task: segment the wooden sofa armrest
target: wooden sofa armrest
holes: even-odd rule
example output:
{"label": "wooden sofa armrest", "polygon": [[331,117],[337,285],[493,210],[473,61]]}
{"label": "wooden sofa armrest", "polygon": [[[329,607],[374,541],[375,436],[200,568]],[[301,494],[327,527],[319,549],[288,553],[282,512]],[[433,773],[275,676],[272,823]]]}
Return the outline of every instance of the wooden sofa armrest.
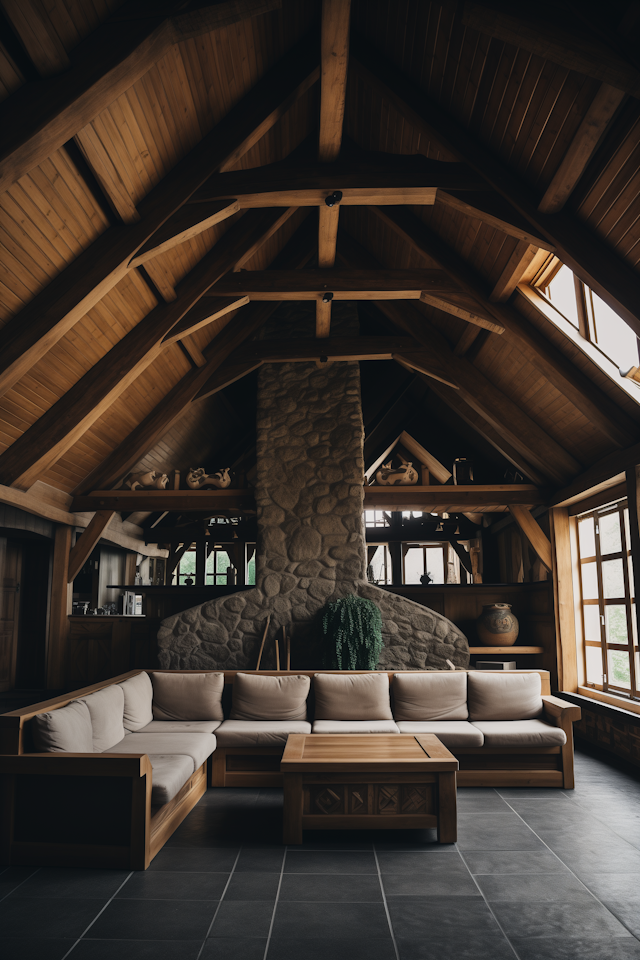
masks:
{"label": "wooden sofa armrest", "polygon": [[556,725],[563,726],[565,721],[573,722],[581,720],[581,708],[557,697],[545,695],[542,699],[545,714],[551,717],[556,721]]}
{"label": "wooden sofa armrest", "polygon": [[147,754],[117,754],[49,752],[14,755],[0,755],[0,774],[11,775],[48,775],[122,777],[137,778],[152,775],[151,763]]}

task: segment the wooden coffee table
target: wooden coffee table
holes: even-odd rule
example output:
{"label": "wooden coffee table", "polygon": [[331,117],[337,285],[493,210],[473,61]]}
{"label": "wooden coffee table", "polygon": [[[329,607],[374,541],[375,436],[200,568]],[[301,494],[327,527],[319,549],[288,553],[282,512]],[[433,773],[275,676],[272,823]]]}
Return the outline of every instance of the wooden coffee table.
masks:
{"label": "wooden coffee table", "polygon": [[439,843],[454,843],[457,837],[456,794],[456,773],[459,762],[434,735],[321,735],[291,734],[288,739],[281,763],[284,787],[283,842],[287,844],[301,844],[303,829],[411,829],[437,828]]}

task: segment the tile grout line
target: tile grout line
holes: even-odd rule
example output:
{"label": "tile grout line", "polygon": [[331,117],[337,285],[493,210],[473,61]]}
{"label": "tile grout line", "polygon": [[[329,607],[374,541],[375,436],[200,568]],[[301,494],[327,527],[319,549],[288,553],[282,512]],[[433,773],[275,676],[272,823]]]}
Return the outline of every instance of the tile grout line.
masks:
{"label": "tile grout line", "polygon": [[379,862],[375,844],[372,844],[373,852],[376,864],[377,871],[383,902],[385,912],[390,933],[396,957],[396,960],[400,960],[399,948],[398,947],[390,915]]}
{"label": "tile grout line", "polygon": [[276,893],[275,901],[266,942],[263,960],[267,960],[267,955],[270,945],[277,907],[278,906],[286,859],[288,850],[288,846],[285,846],[281,868],[279,881]]}
{"label": "tile grout line", "polygon": [[526,821],[512,805],[503,797],[504,800],[513,812],[544,846],[571,874],[589,893],[600,906],[601,906],[637,940],[639,939],[626,925],[622,920],[620,920],[580,878],[544,840]]}
{"label": "tile grout line", "polygon": [[[23,881],[10,891],[3,897],[0,897],[0,902],[12,895],[25,883],[35,875],[41,868],[36,868],[33,872],[26,877]],[[7,866],[7,871],[9,868]]]}
{"label": "tile grout line", "polygon": [[230,873],[229,876],[219,900],[212,919],[207,929],[204,939],[195,960],[199,960],[206,944],[209,934],[212,929],[235,871],[238,862],[242,852],[243,847],[241,846],[239,850]]}
{"label": "tile grout line", "polygon": [[476,878],[471,872],[464,855],[456,842],[456,848],[461,859],[471,878],[475,884],[484,902],[516,958],[520,959],[519,955],[496,915],[489,902],[483,892]]}
{"label": "tile grout line", "polygon": [[60,960],[65,960],[69,956],[85,935],[97,921],[102,914],[133,875],[134,871],[130,871],[128,875],[125,879],[119,886],[113,894],[107,901],[91,922],[73,944],[70,948],[63,956]]}

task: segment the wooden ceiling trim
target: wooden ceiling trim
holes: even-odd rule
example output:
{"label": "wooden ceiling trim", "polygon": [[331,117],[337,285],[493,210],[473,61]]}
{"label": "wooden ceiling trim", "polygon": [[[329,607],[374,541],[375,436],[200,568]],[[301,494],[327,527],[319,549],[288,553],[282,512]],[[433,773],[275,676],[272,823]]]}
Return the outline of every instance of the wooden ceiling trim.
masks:
{"label": "wooden ceiling trim", "polygon": [[41,356],[125,275],[130,259],[154,233],[205,181],[214,171],[234,162],[259,139],[318,78],[319,68],[314,66],[315,48],[313,41],[305,40],[279,62],[263,79],[139,205],[141,222],[125,227],[112,227],[107,230],[0,331],[0,395],[10,388]]}
{"label": "wooden ceiling trim", "polygon": [[622,447],[635,435],[637,428],[608,397],[594,391],[593,384],[560,355],[551,350],[547,341],[518,313],[506,304],[497,304],[489,300],[482,283],[455,252],[445,247],[440,238],[432,234],[422,222],[402,208],[373,208],[377,216],[389,227],[432,259],[438,261],[451,278],[474,297],[504,326],[505,335],[523,349],[549,381],[559,390],[604,433]]}
{"label": "wooden ceiling trim", "polygon": [[526,50],[563,67],[586,75],[607,83],[635,96],[640,96],[640,71],[617,55],[609,46],[575,30],[567,31],[556,22],[551,32],[547,23],[528,17],[524,18],[509,12],[502,12],[488,5],[465,2],[462,15],[462,22],[472,29]]}
{"label": "wooden ceiling trim", "polygon": [[28,487],[66,451],[149,364],[162,348],[162,338],[224,273],[242,263],[288,217],[289,211],[250,211],[226,235],[222,250],[215,247],[177,287],[178,296],[175,302],[159,304],[0,457],[0,475],[6,484]]}
{"label": "wooden ceiling trim", "polygon": [[502,273],[489,296],[490,301],[499,303],[508,301],[527,269],[531,264],[536,256],[539,248],[523,240],[518,243]]}
{"label": "wooden ceiling trim", "polygon": [[[207,366],[191,372],[171,390],[90,475],[77,488],[76,492],[86,492],[97,487],[109,487],[124,477],[129,470],[151,450],[158,441],[180,418],[209,378],[241,344],[252,337],[268,319],[279,304],[275,302],[251,304],[242,310],[234,322],[222,330],[209,345],[205,352],[209,359]],[[307,221],[292,237],[274,260],[274,267],[294,269],[305,265],[315,251],[316,240]]]}
{"label": "wooden ceiling trim", "polygon": [[[115,16],[95,30],[75,51],[70,68],[57,76],[23,86],[0,107],[0,124],[10,133],[0,159],[0,190],[4,190],[73,136],[142,76],[150,67],[164,56],[171,45],[179,39],[171,19],[149,15],[146,2],[142,1],[127,5],[126,30]],[[240,4],[233,0],[211,6],[206,23],[214,23],[217,15],[222,26],[252,16],[264,13],[266,0],[245,0]],[[281,4],[273,0],[272,8]],[[210,26],[205,33],[218,28]]]}
{"label": "wooden ceiling trim", "polygon": [[596,150],[601,139],[625,97],[624,92],[603,82],[600,87],[571,144],[538,206],[539,210],[544,213],[554,213],[561,209],[566,203]]}
{"label": "wooden ceiling trim", "polygon": [[[499,390],[465,358],[456,356],[443,336],[411,305],[384,300],[375,305],[397,327],[404,330],[421,343],[443,367],[451,381],[458,385],[461,396],[499,431],[515,449],[547,478],[562,483],[561,476],[571,476],[580,470],[579,463],[554,440],[514,402]],[[352,243],[339,247],[341,259],[348,264],[367,262],[370,269],[379,266],[371,256]]]}
{"label": "wooden ceiling trim", "polygon": [[429,102],[421,91],[376,52],[366,47],[355,37],[351,63],[383,96],[387,96],[409,121],[432,131],[500,193],[557,247],[558,256],[640,335],[640,320],[637,304],[637,274],[598,238],[588,233],[583,224],[571,214],[561,211],[552,215],[540,213],[530,191],[513,171],[494,157],[477,138],[433,102]]}
{"label": "wooden ceiling trim", "polygon": [[50,77],[70,67],[70,61],[64,46],[56,32],[47,11],[38,0],[2,0],[2,10],[22,43],[30,59],[41,77]]}

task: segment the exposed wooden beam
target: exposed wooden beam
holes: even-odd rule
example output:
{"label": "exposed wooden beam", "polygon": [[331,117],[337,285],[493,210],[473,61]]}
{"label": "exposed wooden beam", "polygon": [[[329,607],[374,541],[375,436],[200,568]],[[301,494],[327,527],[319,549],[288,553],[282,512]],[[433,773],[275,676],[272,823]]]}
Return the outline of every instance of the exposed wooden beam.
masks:
{"label": "exposed wooden beam", "polygon": [[[237,348],[255,334],[278,306],[277,302],[249,304],[235,321],[224,328],[206,348],[208,363],[206,367],[190,371],[156,406],[112,452],[77,488],[76,493],[86,493],[92,489],[105,489],[121,481],[127,474],[153,447],[164,434],[179,420],[206,381]],[[298,229],[282,251],[275,258],[273,265],[292,268],[305,265],[315,251],[315,227],[307,221]]]}
{"label": "exposed wooden beam", "polygon": [[446,298],[422,291],[420,298],[421,302],[428,304],[454,316],[458,317],[475,326],[501,335],[504,331],[504,327],[473,298],[463,291],[456,291],[448,294]]}
{"label": "exposed wooden beam", "polygon": [[452,476],[451,472],[410,435],[405,430],[399,436],[398,441],[423,465],[428,469],[429,473],[435,477],[441,484],[445,484]]}
{"label": "exposed wooden beam", "polygon": [[52,23],[44,4],[35,0],[1,0],[0,6],[23,45],[31,61],[42,78],[51,77],[70,67],[69,57]]}
{"label": "exposed wooden beam", "polygon": [[551,30],[547,20],[523,11],[523,8],[497,8],[489,4],[465,2],[462,13],[462,22],[472,29],[518,47],[559,65],[567,70],[579,72],[609,84],[635,96],[640,96],[640,71],[617,55],[610,47],[577,30],[574,23],[570,30],[555,22]]}
{"label": "exposed wooden beam", "polygon": [[534,551],[545,567],[550,571],[552,570],[552,552],[551,543],[533,516],[528,508],[522,505],[511,504],[509,510],[521,531],[522,530]]}
{"label": "exposed wooden beam", "polygon": [[342,140],[349,48],[349,29],[351,0],[323,0],[322,5],[321,38],[321,93],[319,147],[319,160],[323,162],[332,162],[338,157]]}
{"label": "exposed wooden beam", "polygon": [[228,296],[246,294],[252,300],[317,300],[326,292],[333,292],[333,300],[419,299],[422,292],[446,295],[454,290],[454,286],[443,271],[435,270],[352,270],[348,271],[307,269],[292,271],[245,271],[224,276],[210,291],[212,296]]}
{"label": "exposed wooden beam", "polygon": [[506,302],[514,291],[538,252],[538,248],[522,239],[516,246],[489,296],[489,300],[493,302]]}
{"label": "exposed wooden beam", "polygon": [[552,384],[580,410],[588,416],[591,422],[609,438],[620,445],[625,445],[638,434],[638,426],[607,396],[601,391],[565,357],[551,346],[542,334],[511,306],[490,301],[487,285],[458,254],[409,211],[399,208],[373,208],[377,216],[406,241],[417,252],[440,264],[448,275],[461,289],[474,297],[505,329],[504,336],[518,346]]}
{"label": "exposed wooden beam", "polygon": [[333,207],[328,207],[325,203],[319,206],[318,264],[319,268],[332,268],[335,263],[340,204],[336,203]]}
{"label": "exposed wooden beam", "polygon": [[566,507],[549,510],[550,529],[553,548],[552,558],[553,564],[554,603],[556,642],[555,658],[557,664],[559,689],[577,693],[578,683],[576,634],[576,615],[573,586],[573,553],[571,541],[571,524]]}
{"label": "exposed wooden beam", "polygon": [[87,495],[74,497],[72,508],[78,512],[101,510],[129,511],[148,510],[152,512],[162,511],[201,512],[210,510],[214,512],[227,509],[255,509],[255,499],[252,491],[247,489],[227,489],[218,490],[152,490],[132,491],[128,490],[104,491],[93,491]]}
{"label": "exposed wooden beam", "polygon": [[236,199],[211,201],[201,204],[187,204],[170,217],[130,261],[130,267],[138,266],[177,246],[198,235],[218,223],[234,215],[240,208]]}
{"label": "exposed wooden beam", "polygon": [[[300,96],[317,81],[319,73],[315,43],[311,38],[300,43],[272,69],[186,157],[138,204],[141,221],[132,225],[111,227],[58,276],[0,331],[0,396],[19,379],[93,306],[126,275],[132,257],[168,218],[180,208],[213,172],[230,167],[266,133]],[[47,142],[47,156],[53,147]]]}
{"label": "exposed wooden beam", "polygon": [[316,299],[316,325],[315,332],[316,338],[328,338],[330,335],[331,319],[331,313],[332,301],[322,298]]}
{"label": "exposed wooden beam", "polygon": [[580,219],[564,210],[549,215],[537,210],[538,199],[516,172],[501,161],[472,133],[368,44],[354,37],[351,48],[351,63],[366,82],[393,105],[417,130],[444,145],[447,150],[466,162],[525,217],[533,227],[555,245],[558,257],[584,282],[589,286],[640,335],[640,312],[637,294],[637,272],[623,260]]}
{"label": "exposed wooden beam", "polygon": [[449,192],[438,189],[436,201],[468,217],[480,220],[508,235],[551,252],[555,252],[555,246],[546,237],[534,231],[528,221],[501,195],[485,190],[481,192]]}
{"label": "exposed wooden beam", "polygon": [[348,156],[333,163],[296,163],[286,160],[256,168],[224,172],[211,177],[190,199],[193,204],[225,199],[237,199],[241,208],[247,207],[285,205],[317,206],[323,204],[328,196],[339,190],[342,194],[341,205],[394,204],[434,204],[439,190],[454,191],[461,197],[464,191],[471,191],[474,198],[487,191],[486,182],[465,164],[431,160],[419,155],[402,155],[362,151],[355,156]]}
{"label": "exposed wooden beam", "polygon": [[[235,23],[281,9],[283,0],[223,0],[223,2],[209,2],[205,1],[196,5],[191,4],[192,9],[187,9],[183,12],[178,12],[172,16],[172,24],[177,42],[200,37],[218,29],[222,29]],[[123,19],[128,19],[126,12],[121,9],[117,12],[123,12]],[[187,5],[181,4],[183,10]]]}
{"label": "exposed wooden beam", "polygon": [[[559,444],[554,440],[515,403],[498,389],[466,359],[456,356],[445,339],[423,314],[410,304],[379,299],[376,307],[397,327],[404,330],[421,343],[434,359],[438,360],[452,381],[458,385],[460,395],[490,423],[520,454],[547,478],[562,484],[562,477],[573,477],[580,469],[579,463]],[[361,266],[366,263],[370,269],[378,266],[370,255],[351,242],[340,247],[340,257],[346,263]]]}
{"label": "exposed wooden beam", "polygon": [[58,401],[0,456],[0,482],[26,489],[47,469],[58,460],[152,361],[160,350],[163,337],[223,274],[247,261],[295,210],[282,211],[278,208],[271,211],[254,211],[246,214],[177,286],[177,299],[172,303],[158,305],[106,354]]}
{"label": "exposed wooden beam", "polygon": [[250,302],[247,296],[237,297],[204,298],[192,307],[188,312],[163,339],[164,344],[175,342],[222,317],[246,305]]}
{"label": "exposed wooden beam", "polygon": [[569,148],[538,206],[539,210],[544,213],[555,213],[563,207],[574,189],[600,142],[605,131],[625,97],[624,92],[603,82],[573,139]]}
{"label": "exposed wooden beam", "polygon": [[[4,146],[0,152],[0,191],[6,190],[14,182],[44,160],[96,117],[163,57],[178,38],[172,19],[150,13],[147,0],[137,0],[103,23],[75,48],[71,57],[71,66],[59,75],[37,82],[25,84],[0,105],[0,127],[5,133]],[[230,1],[211,5],[206,23],[213,24],[218,13],[220,26],[265,12],[269,0],[245,0],[241,3]],[[272,9],[280,4],[275,0]],[[216,28],[210,25],[205,32]]]}
{"label": "exposed wooden beam", "polygon": [[578,476],[568,485],[555,494],[553,500],[553,506],[568,506],[573,503],[623,481],[625,472],[630,467],[640,463],[640,443],[636,443],[624,449],[615,451],[596,462]]}
{"label": "exposed wooden beam", "polygon": [[69,632],[69,616],[72,611],[72,588],[68,578],[68,568],[73,526],[60,525],[55,528],[51,571],[50,602],[48,625],[46,664],[46,684],[49,689],[63,689],[67,678],[67,659]]}
{"label": "exposed wooden beam", "polygon": [[206,358],[195,340],[189,336],[180,337],[180,346],[185,351],[189,358],[196,367],[204,367],[207,362]]}
{"label": "exposed wooden beam", "polygon": [[455,345],[453,349],[454,354],[458,356],[465,356],[480,333],[481,328],[471,324],[469,324],[464,331]]}
{"label": "exposed wooden beam", "polygon": [[502,485],[477,485],[467,486],[461,485],[401,486],[366,486],[364,490],[364,501],[365,509],[407,510],[412,509],[430,512],[482,512],[482,509],[520,505],[544,504],[549,496],[546,491],[535,486],[526,484]]}
{"label": "exposed wooden beam", "polygon": [[92,125],[87,125],[75,135],[74,140],[88,167],[98,183],[111,208],[122,223],[131,224],[139,222],[141,218],[130,192],[125,184],[109,151],[96,132]]}
{"label": "exposed wooden beam", "polygon": [[89,524],[70,551],[69,556],[67,579],[68,583],[72,583],[75,579],[115,515],[115,510],[100,510],[95,513]]}
{"label": "exposed wooden beam", "polygon": [[209,378],[200,390],[194,401],[201,401],[223,390],[262,366],[263,361],[257,358],[251,359],[237,358],[232,354],[226,363],[214,373]]}

